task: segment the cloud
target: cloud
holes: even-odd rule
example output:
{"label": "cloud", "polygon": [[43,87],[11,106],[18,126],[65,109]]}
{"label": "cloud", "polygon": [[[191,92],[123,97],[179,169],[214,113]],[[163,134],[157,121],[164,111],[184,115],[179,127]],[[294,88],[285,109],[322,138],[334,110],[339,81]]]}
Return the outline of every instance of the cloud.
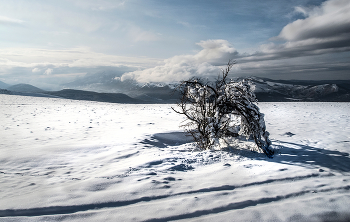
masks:
{"label": "cloud", "polygon": [[298,7],[295,9],[301,12],[308,17],[304,19],[299,19],[289,24],[283,28],[281,32],[277,37],[288,41],[300,41],[308,39],[324,39],[329,38],[340,37],[344,35],[349,36],[350,30],[350,1],[346,0],[331,0],[323,3],[320,7],[316,7],[309,11],[300,7]]}
{"label": "cloud", "polygon": [[177,24],[180,24],[187,28],[190,28],[191,26],[191,24],[187,22],[182,21],[178,21]]}
{"label": "cloud", "polygon": [[[335,53],[341,54],[348,57],[350,49],[350,1],[346,0],[330,0],[317,7],[304,8],[300,6],[295,8],[295,13],[302,13],[305,18],[297,20],[286,25],[276,37],[272,38],[270,43],[261,45],[256,52],[250,54],[246,53],[238,53],[227,40],[208,40],[197,43],[203,49],[194,55],[185,55],[175,56],[169,59],[164,60],[164,64],[152,68],[126,73],[121,77],[122,80],[129,79],[133,79],[140,82],[165,82],[180,81],[194,76],[203,77],[212,77],[217,75],[219,66],[222,65],[231,59],[236,59],[238,64],[235,68],[240,71],[240,75],[244,76],[251,75],[274,75],[280,78],[289,78],[293,76],[300,78],[306,73],[310,73],[309,78],[317,78],[317,73],[322,73],[322,78],[325,78],[330,72],[337,73],[337,78],[344,78],[345,72],[343,67],[349,67],[343,61],[342,65],[331,65],[338,60],[331,59],[327,54],[331,54],[333,58]],[[325,54],[324,65],[314,62]],[[308,61],[307,65],[304,61]]]}
{"label": "cloud", "polygon": [[346,0],[330,0],[325,2],[320,7],[308,8],[296,7],[295,11],[303,14],[307,18],[303,19],[299,19],[287,25],[283,28],[278,36],[271,38],[271,40],[280,40],[285,41],[285,43],[277,44],[272,42],[268,44],[261,45],[257,52],[244,57],[239,62],[245,62],[271,60],[309,56],[319,55],[331,53],[350,51],[350,1]]}
{"label": "cloud", "polygon": [[[0,80],[12,85],[22,83],[31,84],[37,87],[42,88],[48,90],[57,90],[62,89],[62,84],[66,84],[74,81],[76,82],[77,78],[81,78],[84,77],[80,83],[80,84],[95,83],[101,82],[101,80],[109,83],[112,78],[116,76],[120,76],[126,72],[134,71],[136,68],[121,66],[117,67],[113,66],[85,67],[70,67],[66,66],[54,67],[50,65],[45,66],[41,65],[34,68],[35,72],[33,73],[33,68],[29,67],[15,67],[4,69],[0,66],[0,71],[2,75],[0,73]],[[104,78],[106,72],[109,78]]]}
{"label": "cloud", "polygon": [[152,33],[154,32],[144,30],[139,27],[132,25],[129,27],[128,28],[128,33],[131,38],[134,42],[148,42],[160,40],[160,34]]}
{"label": "cloud", "polygon": [[338,79],[348,79],[350,67],[349,60],[350,52],[342,52],[344,53],[330,54],[332,55],[326,54],[314,56],[302,57],[296,57],[292,58],[271,60],[247,62],[245,63],[237,62],[237,68],[239,68],[239,72],[236,72],[235,75],[244,76],[253,76],[270,78],[275,79],[299,79],[297,80],[306,79],[318,80],[323,79],[323,80]]}
{"label": "cloud", "polygon": [[4,16],[0,16],[0,24],[9,25],[19,25],[23,23],[25,22],[22,20],[11,18]]}
{"label": "cloud", "polygon": [[33,48],[12,48],[2,49],[0,52],[0,67],[4,68],[21,67],[28,67],[32,68],[32,72],[36,72],[43,67],[51,66],[51,68],[64,67],[82,67],[89,68],[105,66],[109,66],[114,67],[123,66],[138,67],[143,68],[154,67],[160,60],[151,58],[137,57],[132,57],[112,55],[91,51],[91,48],[83,47],[82,47],[68,49],[56,50]]}
{"label": "cloud", "polygon": [[38,68],[33,68],[32,71],[34,73],[40,72],[42,70]]}
{"label": "cloud", "polygon": [[105,11],[123,7],[125,4],[126,0],[101,0],[97,1],[93,0],[74,0],[75,4],[79,7],[96,11]]}
{"label": "cloud", "polygon": [[196,44],[202,47],[202,50],[193,55],[185,55],[175,56],[169,59],[164,60],[164,64],[152,68],[125,73],[120,80],[133,79],[139,82],[169,82],[185,80],[193,76],[208,78],[215,76],[216,77],[220,71],[220,70],[217,66],[226,64],[231,59],[238,57],[238,53],[228,41],[219,39],[217,40],[212,40],[202,41]]}
{"label": "cloud", "polygon": [[53,71],[53,69],[51,68],[49,68],[45,70],[44,74],[46,75],[50,75]]}
{"label": "cloud", "polygon": [[0,80],[10,84],[25,83],[32,84],[38,87],[43,87],[47,89],[57,89],[59,84],[63,84],[73,81],[77,77],[89,73],[94,73],[108,70],[116,73],[120,76],[124,73],[134,70],[148,68],[156,66],[161,60],[157,59],[141,57],[130,57],[111,55],[95,52],[87,48],[82,47],[60,50],[56,50],[32,48],[9,48],[0,50]]}
{"label": "cloud", "polygon": [[238,53],[234,47],[226,40],[219,39],[217,40],[212,40],[202,41],[196,44],[204,48],[200,52],[195,55],[194,58],[200,62],[204,62],[208,61],[215,64],[220,64],[222,65],[224,59],[225,63],[229,60],[238,55]]}
{"label": "cloud", "polygon": [[[238,64],[235,69],[240,69],[241,75],[252,75],[261,73],[268,76],[268,72],[276,74],[286,72],[283,66],[293,69],[293,65],[288,63],[288,60],[303,63],[299,58],[319,56],[334,53],[350,52],[350,16],[348,12],[350,11],[350,1],[346,0],[330,0],[317,7],[306,8],[299,6],[295,8],[295,13],[301,13],[306,18],[297,20],[286,25],[277,36],[271,39],[280,41],[261,45],[256,52],[249,54],[238,53],[237,51],[228,41],[220,39],[202,41],[196,44],[203,48],[197,53],[193,55],[180,55],[164,60],[164,64],[151,68],[125,73],[121,78],[122,80],[129,79],[133,79],[140,82],[165,82],[180,81],[195,76],[207,78],[217,76],[219,70],[219,66],[223,65],[231,59],[236,59]],[[300,73],[305,72],[316,72],[315,69],[310,69],[307,64],[303,64]],[[326,70],[323,66],[317,65],[321,67],[319,70]],[[312,63],[312,60],[306,60]]]}
{"label": "cloud", "polygon": [[294,8],[294,13],[297,14],[301,13],[302,14],[305,16],[309,15],[308,14],[308,9],[300,6],[298,6]]}

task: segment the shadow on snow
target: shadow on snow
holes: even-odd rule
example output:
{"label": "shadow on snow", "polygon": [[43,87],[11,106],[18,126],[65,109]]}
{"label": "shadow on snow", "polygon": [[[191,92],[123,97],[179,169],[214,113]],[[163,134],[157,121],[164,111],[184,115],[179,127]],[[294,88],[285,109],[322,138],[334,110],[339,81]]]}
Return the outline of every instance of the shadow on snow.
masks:
{"label": "shadow on snow", "polygon": [[154,146],[160,148],[165,148],[169,146],[175,146],[182,145],[188,143],[193,142],[193,139],[189,136],[185,135],[187,134],[183,132],[171,132],[169,133],[158,133],[153,135],[150,139],[146,139],[141,142],[143,144],[150,146]]}
{"label": "shadow on snow", "polygon": [[350,172],[350,162],[349,153],[337,151],[338,150],[329,150],[320,148],[316,148],[311,146],[294,143],[289,142],[277,141],[284,145],[279,145],[279,149],[280,153],[275,156],[271,161],[294,165],[315,165],[321,167],[329,168],[329,169],[341,172]]}
{"label": "shadow on snow", "polygon": [[[343,172],[350,172],[350,162],[349,153],[337,151],[338,150],[329,150],[295,143],[280,141],[274,141],[274,143],[280,143],[280,145],[273,145],[278,148],[274,158],[269,160],[264,154],[251,151],[247,149],[238,149],[234,147],[225,148],[224,150],[231,154],[258,160],[264,160],[286,164],[294,165],[315,166],[328,168],[332,170]],[[150,147],[167,148],[165,147],[182,145],[188,143],[193,142],[192,138],[183,132],[172,132],[168,133],[161,133],[155,134],[148,139],[143,140],[142,143]]]}
{"label": "shadow on snow", "polygon": [[[132,205],[141,202],[148,202],[156,200],[164,199],[175,196],[222,191],[230,191],[241,188],[278,182],[289,182],[306,179],[312,177],[331,177],[335,174],[322,174],[314,173],[314,174],[302,176],[294,176],[276,179],[270,179],[262,181],[257,181],[237,186],[233,185],[224,185],[216,187],[211,187],[164,195],[154,196],[148,196],[137,198],[132,200],[116,201],[101,203],[86,204],[71,206],[56,206],[22,209],[10,209],[0,210],[0,217],[33,216],[53,215],[64,214],[70,214],[78,212],[85,212],[89,210],[96,210],[104,208],[112,208]],[[272,159],[267,158],[261,153],[255,153],[248,150],[236,149],[232,147],[226,151],[232,155],[238,155],[253,159],[270,161],[285,164],[308,166],[316,165],[320,167],[323,167],[342,172],[350,172],[350,159],[348,153],[322,149],[300,144],[280,141],[274,141],[280,143],[279,148],[279,153]],[[184,214],[171,216],[164,218],[156,218],[150,219],[147,221],[160,221],[186,219],[211,214],[228,211],[235,209],[241,209],[261,204],[273,202],[306,194],[313,190],[302,190],[304,191],[295,192],[281,196],[260,198],[256,200],[247,200],[240,202],[232,203],[212,209],[200,210]],[[142,141],[143,144],[155,146],[159,148],[184,144],[191,142],[191,139],[181,132],[174,132],[170,133],[161,133],[153,135],[150,139]],[[348,191],[350,186],[342,186],[335,188],[323,188],[318,190],[318,192],[328,192],[336,190],[343,190]]]}

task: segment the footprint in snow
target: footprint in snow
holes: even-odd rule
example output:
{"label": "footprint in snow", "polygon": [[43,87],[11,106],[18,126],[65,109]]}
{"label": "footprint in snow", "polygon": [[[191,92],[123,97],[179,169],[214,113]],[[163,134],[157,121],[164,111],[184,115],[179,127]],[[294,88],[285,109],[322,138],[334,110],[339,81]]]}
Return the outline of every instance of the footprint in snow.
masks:
{"label": "footprint in snow", "polygon": [[284,135],[290,137],[294,136],[296,134],[289,132],[287,132],[282,135]]}
{"label": "footprint in snow", "polygon": [[174,181],[177,180],[173,177],[167,177],[165,178],[163,179],[165,180],[170,181]]}

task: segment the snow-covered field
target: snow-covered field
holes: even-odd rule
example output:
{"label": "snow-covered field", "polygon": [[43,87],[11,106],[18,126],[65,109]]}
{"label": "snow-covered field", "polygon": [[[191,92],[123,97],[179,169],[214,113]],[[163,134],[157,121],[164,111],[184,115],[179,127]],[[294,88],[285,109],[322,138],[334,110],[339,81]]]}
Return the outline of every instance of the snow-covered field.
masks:
{"label": "snow-covered field", "polygon": [[194,147],[189,138],[184,135],[179,127],[183,118],[171,110],[171,105],[128,105],[58,99],[0,95],[0,221],[207,221],[350,221],[350,103],[260,103],[259,107],[265,115],[266,124],[275,148],[280,151],[272,160],[243,148],[251,146],[250,141],[239,141],[229,149],[218,151],[193,151]]}

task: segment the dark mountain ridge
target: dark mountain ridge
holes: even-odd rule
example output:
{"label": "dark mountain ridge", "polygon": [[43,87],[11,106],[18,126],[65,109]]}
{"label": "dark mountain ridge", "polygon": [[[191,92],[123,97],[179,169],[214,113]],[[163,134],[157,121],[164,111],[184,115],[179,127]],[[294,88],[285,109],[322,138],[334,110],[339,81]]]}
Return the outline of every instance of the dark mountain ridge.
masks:
{"label": "dark mountain ridge", "polygon": [[29,84],[17,84],[12,86],[4,83],[7,89],[0,89],[0,94],[16,95],[25,96],[42,97],[59,98],[77,100],[81,100],[96,101],[114,103],[128,103],[133,104],[148,103],[148,102],[135,98],[131,98],[131,97],[122,93],[100,93],[91,91],[87,91],[71,89],[65,89],[58,91],[45,91]]}
{"label": "dark mountain ridge", "polygon": [[19,92],[23,92],[40,93],[45,91],[43,90],[38,88],[32,85],[28,84],[15,84],[17,85],[13,85],[6,88],[7,90]]}
{"label": "dark mountain ridge", "polygon": [[51,92],[46,92],[46,94],[52,95],[67,99],[78,100],[97,101],[101,102],[118,103],[123,103],[138,104],[145,103],[147,102],[138,99],[132,98],[124,94],[120,93],[100,93],[89,91],[78,90],[70,89],[65,89],[63,90]]}

